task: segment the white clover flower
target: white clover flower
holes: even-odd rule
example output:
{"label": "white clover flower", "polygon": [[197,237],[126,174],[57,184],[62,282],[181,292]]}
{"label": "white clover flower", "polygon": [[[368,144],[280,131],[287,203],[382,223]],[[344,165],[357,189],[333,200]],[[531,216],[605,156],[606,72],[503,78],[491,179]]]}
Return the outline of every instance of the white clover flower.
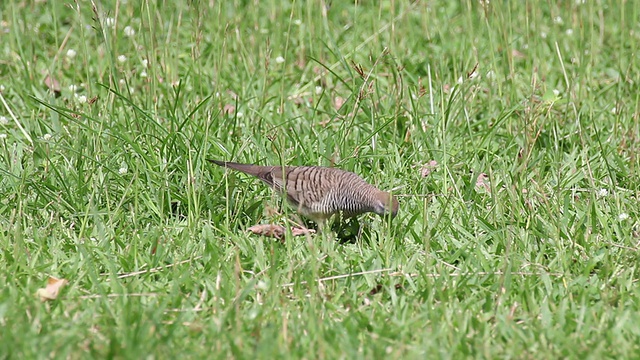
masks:
{"label": "white clover flower", "polygon": [[119,85],[121,86],[125,86],[126,84],[126,83],[125,79],[120,79],[119,81]]}
{"label": "white clover flower", "polygon": [[127,61],[127,57],[124,55],[119,55],[117,59],[120,63],[123,63]]}
{"label": "white clover flower", "polygon": [[303,22],[299,19],[295,19],[293,23],[298,26],[300,26],[302,23]]}
{"label": "white clover flower", "polygon": [[573,29],[570,28],[566,30],[566,35],[571,36],[573,35]]}
{"label": "white clover flower", "polygon": [[75,96],[78,102],[82,104],[87,102],[87,97],[84,95],[79,95],[75,94]]}
{"label": "white clover flower", "polygon": [[275,62],[279,64],[281,64],[285,62],[285,61],[284,57],[280,56],[278,56],[277,58],[276,56]]}
{"label": "white clover flower", "polygon": [[147,78],[148,75],[146,71],[142,71],[140,74],[140,77],[143,78]]}
{"label": "white clover flower", "polygon": [[142,63],[142,67],[145,68],[149,67],[148,66],[148,61],[147,59],[143,59],[141,63]]}
{"label": "white clover flower", "polygon": [[7,134],[3,133],[0,133],[0,139],[3,140],[7,138]]}
{"label": "white clover flower", "polygon": [[630,216],[626,213],[620,213],[618,217],[619,220],[622,221],[627,220],[629,217]]}
{"label": "white clover flower", "polygon": [[72,84],[73,85],[69,85],[68,89],[70,89],[68,90],[75,93],[79,88],[77,85]]}
{"label": "white clover flower", "polygon": [[115,25],[115,19],[109,17],[105,19],[105,26],[111,28],[113,28]]}
{"label": "white clover flower", "polygon": [[256,289],[264,291],[268,290],[268,285],[265,281],[261,280],[257,282],[255,286]]}
{"label": "white clover flower", "polygon": [[66,56],[68,59],[72,59],[76,57],[77,53],[74,49],[70,49],[66,51]]}
{"label": "white clover flower", "polygon": [[8,118],[4,116],[0,116],[0,125],[8,125],[9,122]]}
{"label": "white clover flower", "polygon": [[614,106],[611,110],[611,111],[613,114],[617,114],[618,112],[618,111],[617,107]]}
{"label": "white clover flower", "polygon": [[541,32],[540,35],[542,39],[543,37],[543,39],[547,38],[547,33],[545,32]]}
{"label": "white clover flower", "polygon": [[135,35],[136,31],[130,26],[126,26],[124,29],[124,34],[128,37],[133,37]]}
{"label": "white clover flower", "polygon": [[118,171],[120,175],[123,175],[127,173],[128,171],[129,170],[125,167],[121,167]]}
{"label": "white clover flower", "polygon": [[599,197],[605,197],[609,195],[609,191],[606,188],[602,188],[598,190],[597,195]]}
{"label": "white clover flower", "polygon": [[556,16],[555,18],[554,16],[553,22],[556,24],[562,24],[563,22],[563,21],[562,17],[558,16]]}
{"label": "white clover flower", "polygon": [[553,89],[553,93],[557,98],[560,94],[560,91],[557,89]]}
{"label": "white clover flower", "polygon": [[237,112],[236,115],[238,117],[243,117],[243,113],[241,112]]}
{"label": "white clover flower", "polygon": [[44,134],[42,139],[45,141],[50,141],[52,139],[52,135],[48,133]]}
{"label": "white clover flower", "polygon": [[323,90],[323,87],[321,86],[316,86],[315,89],[315,94],[319,95],[322,94]]}
{"label": "white clover flower", "polygon": [[4,85],[0,85],[0,92],[3,92],[5,90],[5,86]]}

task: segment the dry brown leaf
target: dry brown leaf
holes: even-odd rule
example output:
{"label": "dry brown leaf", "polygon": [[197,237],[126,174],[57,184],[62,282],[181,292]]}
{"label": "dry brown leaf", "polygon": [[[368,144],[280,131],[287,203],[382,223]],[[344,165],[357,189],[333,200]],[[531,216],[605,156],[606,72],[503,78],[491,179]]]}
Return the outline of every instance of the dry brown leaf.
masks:
{"label": "dry brown leaf", "polygon": [[521,59],[525,58],[525,55],[521,52],[515,49],[512,49],[511,54],[513,58],[516,58]]}
{"label": "dry brown leaf", "polygon": [[285,229],[283,226],[271,224],[260,224],[258,225],[254,225],[248,228],[247,230],[255,234],[270,237],[280,238],[285,234]]}
{"label": "dry brown leaf", "polygon": [[476,188],[484,188],[486,191],[490,192],[491,191],[488,174],[484,173],[480,173],[476,181]]}
{"label": "dry brown leaf", "polygon": [[44,83],[46,87],[50,90],[56,95],[60,95],[61,91],[61,87],[59,82],[54,78],[50,75],[47,75],[44,80]]}
{"label": "dry brown leaf", "polygon": [[61,288],[69,282],[65,279],[58,279],[53,277],[49,277],[47,281],[46,287],[38,289],[36,295],[43,301],[55,300],[57,297]]}
{"label": "dry brown leaf", "polygon": [[[286,231],[286,228],[280,225],[270,224],[260,224],[249,227],[247,230],[255,234],[264,236],[277,238],[279,239],[283,237]],[[300,236],[315,233],[316,230],[299,227],[294,227],[290,230],[294,236]]]}
{"label": "dry brown leaf", "polygon": [[316,231],[314,229],[310,229],[301,227],[292,227],[291,231],[294,236],[300,236],[314,234]]}
{"label": "dry brown leaf", "polygon": [[422,177],[426,177],[430,175],[437,167],[438,165],[437,161],[433,160],[432,160],[427,163],[428,164],[423,165],[421,172]]}
{"label": "dry brown leaf", "polygon": [[233,115],[234,114],[236,109],[234,105],[229,104],[225,104],[223,107],[223,114]]}

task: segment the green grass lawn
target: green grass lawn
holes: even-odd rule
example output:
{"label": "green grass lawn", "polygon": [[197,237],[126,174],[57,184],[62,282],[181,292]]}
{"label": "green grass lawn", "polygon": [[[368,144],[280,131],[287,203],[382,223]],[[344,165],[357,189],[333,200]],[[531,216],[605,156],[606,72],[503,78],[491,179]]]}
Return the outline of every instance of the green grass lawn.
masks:
{"label": "green grass lawn", "polygon": [[[640,203],[640,60],[640,8],[632,1],[357,1],[184,1],[95,1],[6,1],[0,4],[0,358],[132,358],[278,358],[529,359],[640,358]],[[399,196],[400,212],[392,222],[368,214],[360,219],[366,235],[343,243],[333,232],[276,240],[247,233],[252,224],[287,224],[296,217],[269,188],[255,179],[208,164],[208,158],[250,163],[335,166],[357,173],[370,182]],[[41,302],[35,295],[50,276],[69,280],[55,301]]]}

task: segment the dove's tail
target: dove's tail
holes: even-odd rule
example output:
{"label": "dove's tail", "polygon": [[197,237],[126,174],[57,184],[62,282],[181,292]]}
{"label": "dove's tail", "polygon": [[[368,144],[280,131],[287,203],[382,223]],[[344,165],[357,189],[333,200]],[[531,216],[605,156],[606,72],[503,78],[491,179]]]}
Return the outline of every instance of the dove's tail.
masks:
{"label": "dove's tail", "polygon": [[275,185],[274,184],[272,172],[280,168],[275,166],[263,166],[248,164],[244,164],[232,162],[222,161],[211,159],[207,160],[217,165],[225,167],[239,171],[244,173],[250,175],[257,177],[271,186]]}

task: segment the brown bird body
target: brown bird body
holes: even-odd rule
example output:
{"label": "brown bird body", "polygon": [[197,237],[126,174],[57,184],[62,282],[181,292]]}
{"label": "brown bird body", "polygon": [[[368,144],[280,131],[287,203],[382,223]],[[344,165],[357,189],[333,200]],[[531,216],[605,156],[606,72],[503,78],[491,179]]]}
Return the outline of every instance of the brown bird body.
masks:
{"label": "brown bird body", "polygon": [[294,166],[290,167],[272,166],[262,166],[212,160],[208,160],[212,163],[239,171],[259,178],[287,198],[288,202],[302,215],[320,224],[337,213],[342,213],[346,218],[370,212],[383,216],[390,214],[394,218],[398,210],[398,201],[392,194],[382,191],[371,185],[354,173],[335,168],[315,166]]}

